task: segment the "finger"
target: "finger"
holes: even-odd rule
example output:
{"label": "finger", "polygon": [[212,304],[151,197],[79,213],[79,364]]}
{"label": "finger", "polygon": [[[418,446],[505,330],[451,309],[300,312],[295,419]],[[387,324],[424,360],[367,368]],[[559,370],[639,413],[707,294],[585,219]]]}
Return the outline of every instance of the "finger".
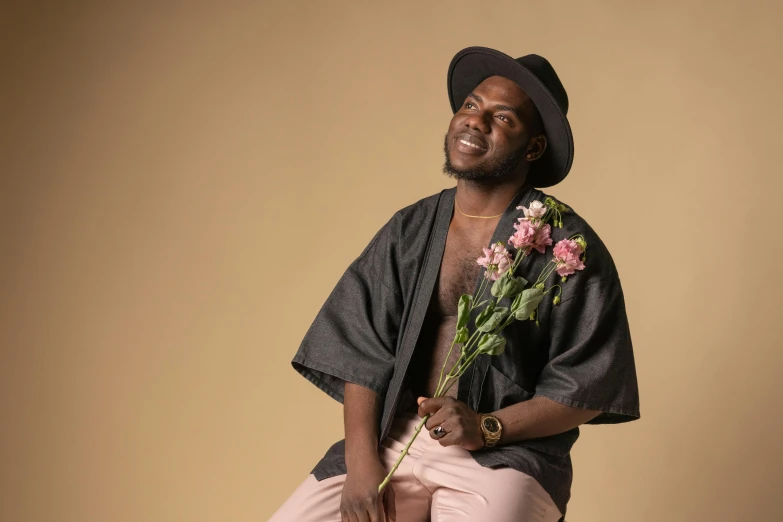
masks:
{"label": "finger", "polygon": [[362,510],[361,506],[356,506],[349,514],[349,522],[367,522],[367,518],[366,511]]}
{"label": "finger", "polygon": [[373,512],[371,513],[370,522],[386,522],[386,518],[384,512],[384,506],[383,495],[378,495],[374,508]]}
{"label": "finger", "polygon": [[352,522],[369,522],[369,516],[367,512],[367,508],[360,504],[356,506],[355,510],[352,515]]}
{"label": "finger", "polygon": [[420,417],[424,417],[425,415],[434,413],[450,400],[455,400],[451,397],[442,397],[430,398],[420,397],[417,400],[419,404],[418,412]]}
{"label": "finger", "polygon": [[437,438],[438,443],[442,446],[445,447],[453,445],[460,445],[462,439],[457,435],[450,432],[440,438]]}
{"label": "finger", "polygon": [[441,446],[461,445],[463,441],[462,430],[457,426],[452,423],[450,425],[447,420],[446,425],[442,425],[447,433],[440,437],[433,437],[438,441]]}
{"label": "finger", "polygon": [[360,513],[363,515],[359,518],[359,522],[378,522],[376,515],[376,508],[374,504],[369,506],[365,507],[364,511]]}
{"label": "finger", "polygon": [[395,493],[392,487],[388,485],[388,489],[384,498],[384,506],[386,518],[386,522],[396,522],[396,502]]}
{"label": "finger", "polygon": [[442,425],[447,422],[450,416],[449,414],[449,410],[445,408],[441,408],[430,416],[425,423],[425,427],[429,430],[431,430],[437,426]]}
{"label": "finger", "polygon": [[429,431],[431,438],[440,441],[446,440],[453,441],[455,436],[453,433],[458,426],[452,418],[445,418],[439,425],[445,431],[445,435],[438,436],[434,431],[435,426],[433,426],[433,429]]}
{"label": "finger", "polygon": [[419,417],[423,418],[427,414],[422,407],[422,403],[428,399],[425,397],[420,397],[417,399],[418,409],[418,413]]}

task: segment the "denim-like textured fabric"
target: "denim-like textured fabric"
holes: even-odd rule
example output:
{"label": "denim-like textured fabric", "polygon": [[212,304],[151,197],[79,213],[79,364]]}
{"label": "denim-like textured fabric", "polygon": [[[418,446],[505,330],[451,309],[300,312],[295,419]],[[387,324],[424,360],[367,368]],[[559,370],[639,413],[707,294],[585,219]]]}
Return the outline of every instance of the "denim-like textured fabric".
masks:
{"label": "denim-like textured fabric", "polygon": [[[395,412],[406,398],[407,369],[413,355],[440,266],[453,210],[455,187],[419,201],[397,212],[380,230],[342,276],[314,320],[292,361],[292,367],[341,404],[346,380],[372,389],[384,397],[379,439],[386,437]],[[548,297],[539,306],[539,327],[532,321],[515,322],[504,330],[507,342],[504,353],[498,356],[480,356],[458,382],[458,398],[479,413],[491,412],[540,395],[569,406],[603,411],[590,424],[617,423],[639,419],[639,398],[631,338],[619,276],[609,252],[594,230],[573,210],[563,215],[563,228],[552,228],[553,243],[581,232],[588,243],[586,268],[569,277],[562,287],[561,303],[556,307]],[[471,452],[476,461],[488,467],[509,466],[532,476],[545,488],[561,511],[565,514],[572,478],[570,451],[579,434],[579,428],[558,435],[518,442]],[[506,242],[513,231],[513,224],[523,213],[515,208],[535,200],[544,201],[548,194],[527,186],[519,192],[501,217],[492,240]],[[312,471],[319,480],[346,472],[344,439],[333,444]],[[517,273],[533,282],[550,259],[549,250],[545,256],[535,252],[523,261]],[[551,275],[546,286],[560,281],[556,273]]]}

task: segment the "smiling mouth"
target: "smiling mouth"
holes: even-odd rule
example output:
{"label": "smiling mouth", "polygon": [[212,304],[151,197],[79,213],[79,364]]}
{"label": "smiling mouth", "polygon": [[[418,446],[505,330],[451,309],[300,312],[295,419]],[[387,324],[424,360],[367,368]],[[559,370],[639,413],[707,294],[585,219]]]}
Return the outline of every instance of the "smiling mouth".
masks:
{"label": "smiling mouth", "polygon": [[467,133],[463,133],[454,137],[454,151],[459,154],[463,154],[469,156],[482,156],[487,152],[488,148],[480,138]]}
{"label": "smiling mouth", "polygon": [[464,139],[459,139],[458,141],[463,144],[476,149],[480,150],[484,150],[484,148],[479,146]]}
{"label": "smiling mouth", "polygon": [[466,133],[461,133],[455,137],[456,146],[455,149],[462,154],[475,155],[480,155],[486,152],[488,148],[484,142],[479,137]]}

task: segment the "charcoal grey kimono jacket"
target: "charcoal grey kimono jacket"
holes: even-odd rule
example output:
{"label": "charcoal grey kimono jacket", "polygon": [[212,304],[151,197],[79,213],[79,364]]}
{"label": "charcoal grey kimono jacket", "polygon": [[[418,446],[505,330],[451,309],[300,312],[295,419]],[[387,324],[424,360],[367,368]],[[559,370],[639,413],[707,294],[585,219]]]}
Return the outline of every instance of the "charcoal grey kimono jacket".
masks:
{"label": "charcoal grey kimono jacket", "polygon": [[[379,426],[381,440],[387,436],[400,401],[407,372],[437,279],[454,204],[455,187],[419,201],[397,212],[378,232],[342,276],[311,325],[293,359],[293,368],[337,401],[343,402],[344,381],[352,382],[376,391],[385,400]],[[639,419],[639,400],[633,352],[623,295],[617,271],[609,252],[591,227],[573,211],[563,214],[563,228],[552,228],[553,243],[580,232],[587,240],[585,269],[570,276],[562,286],[561,304],[553,307],[550,293],[539,306],[539,327],[532,321],[515,321],[503,331],[507,341],[504,353],[497,356],[481,355],[458,382],[458,398],[479,413],[490,413],[538,395],[572,407],[602,411],[590,424],[617,423]],[[508,466],[534,477],[546,489],[561,512],[565,513],[573,477],[569,451],[579,435],[579,427],[561,434],[471,451],[473,458],[481,465],[492,468]],[[491,239],[506,244],[516,219],[524,214],[515,207],[537,200],[543,202],[547,194],[525,186],[507,207]],[[344,439],[332,445],[312,471],[318,480],[346,473]],[[523,261],[516,273],[534,282],[551,256],[551,246],[544,255],[534,252]],[[547,287],[560,281],[556,272],[547,281]]]}

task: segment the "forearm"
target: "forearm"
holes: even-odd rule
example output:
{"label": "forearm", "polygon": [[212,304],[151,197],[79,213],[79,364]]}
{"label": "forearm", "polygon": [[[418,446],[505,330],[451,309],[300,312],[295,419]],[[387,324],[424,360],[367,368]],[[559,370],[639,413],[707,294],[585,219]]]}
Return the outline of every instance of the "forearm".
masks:
{"label": "forearm", "polygon": [[380,396],[375,392],[369,389],[353,383],[346,382],[344,392],[345,459],[348,472],[370,462],[378,461],[379,418],[382,408],[382,402]]}
{"label": "forearm", "polygon": [[588,410],[570,407],[544,397],[534,397],[529,400],[506,407],[493,413],[500,421],[503,427],[498,445],[524,440],[554,435],[565,432],[586,422],[597,416],[601,411]]}

